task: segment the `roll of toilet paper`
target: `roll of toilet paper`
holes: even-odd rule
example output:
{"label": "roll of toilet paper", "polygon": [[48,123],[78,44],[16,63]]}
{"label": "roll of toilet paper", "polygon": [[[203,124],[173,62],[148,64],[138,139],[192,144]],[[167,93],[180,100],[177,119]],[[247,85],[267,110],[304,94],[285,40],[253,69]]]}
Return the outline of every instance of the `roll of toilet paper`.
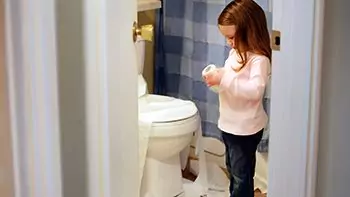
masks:
{"label": "roll of toilet paper", "polygon": [[216,66],[214,64],[210,64],[204,68],[202,72],[202,76],[204,76],[210,72],[216,69]]}
{"label": "roll of toilet paper", "polygon": [[[204,76],[213,71],[217,68],[214,64],[211,64],[209,65],[203,69],[202,74],[202,76]],[[219,90],[219,86],[217,85],[213,86],[211,86],[210,89],[211,90],[216,93],[218,93]]]}

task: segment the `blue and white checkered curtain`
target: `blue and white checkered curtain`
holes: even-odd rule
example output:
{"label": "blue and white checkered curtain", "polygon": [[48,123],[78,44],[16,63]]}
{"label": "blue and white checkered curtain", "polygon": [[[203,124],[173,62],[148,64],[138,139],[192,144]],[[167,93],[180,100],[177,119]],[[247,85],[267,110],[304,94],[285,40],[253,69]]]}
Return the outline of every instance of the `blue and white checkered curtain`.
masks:
{"label": "blue and white checkered curtain", "polygon": [[[161,94],[194,101],[198,107],[202,120],[203,135],[209,137],[221,139],[221,132],[217,129],[218,111],[218,96],[207,88],[202,79],[201,72],[204,67],[212,63],[219,66],[223,66],[230,49],[226,44],[224,37],[220,33],[217,26],[217,20],[218,16],[227,3],[232,0],[163,0],[163,9],[158,11],[158,23],[156,33],[156,57],[155,80],[155,93]],[[261,150],[267,149],[268,135],[265,135],[265,140],[260,144],[265,144]],[[262,7],[267,8],[267,4],[263,2]]]}

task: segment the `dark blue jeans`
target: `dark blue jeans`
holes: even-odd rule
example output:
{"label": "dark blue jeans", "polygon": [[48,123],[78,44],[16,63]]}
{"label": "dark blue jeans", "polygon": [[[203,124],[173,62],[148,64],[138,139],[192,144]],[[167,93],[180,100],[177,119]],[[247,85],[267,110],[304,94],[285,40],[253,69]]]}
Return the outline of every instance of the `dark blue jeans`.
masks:
{"label": "dark blue jeans", "polygon": [[227,169],[230,175],[230,197],[254,197],[254,180],[256,161],[256,153],[257,147],[261,139],[263,134],[263,129],[257,133],[253,135],[247,136],[239,136],[223,132],[222,133],[223,139],[226,149],[226,161]]}

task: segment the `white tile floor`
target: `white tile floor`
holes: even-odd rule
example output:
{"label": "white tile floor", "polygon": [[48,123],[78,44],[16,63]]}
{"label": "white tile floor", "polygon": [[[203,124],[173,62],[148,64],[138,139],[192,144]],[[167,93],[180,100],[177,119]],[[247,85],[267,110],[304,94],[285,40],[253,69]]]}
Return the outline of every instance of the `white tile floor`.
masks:
{"label": "white tile floor", "polygon": [[183,188],[184,186],[184,191],[185,191],[183,195],[178,197],[227,197],[230,195],[226,192],[210,191],[209,192],[205,194],[207,195],[203,195],[200,190],[201,190],[197,185],[190,181],[184,179],[184,183]]}

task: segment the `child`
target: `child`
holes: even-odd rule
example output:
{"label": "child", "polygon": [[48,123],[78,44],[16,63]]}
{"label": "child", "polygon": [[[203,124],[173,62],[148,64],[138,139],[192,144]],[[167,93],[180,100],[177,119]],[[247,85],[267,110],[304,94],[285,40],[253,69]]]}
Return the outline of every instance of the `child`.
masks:
{"label": "child", "polygon": [[210,72],[203,77],[208,86],[219,86],[220,115],[218,126],[222,133],[223,140],[226,148],[226,163],[230,176],[230,197],[254,197],[254,179],[256,160],[255,154],[259,143],[262,137],[263,131],[267,123],[268,118],[263,108],[262,102],[265,89],[270,73],[271,52],[269,34],[265,15],[263,9],[252,0],[235,0],[226,6],[218,18],[218,25],[220,31],[232,48],[223,68],[218,68],[212,72]]}

